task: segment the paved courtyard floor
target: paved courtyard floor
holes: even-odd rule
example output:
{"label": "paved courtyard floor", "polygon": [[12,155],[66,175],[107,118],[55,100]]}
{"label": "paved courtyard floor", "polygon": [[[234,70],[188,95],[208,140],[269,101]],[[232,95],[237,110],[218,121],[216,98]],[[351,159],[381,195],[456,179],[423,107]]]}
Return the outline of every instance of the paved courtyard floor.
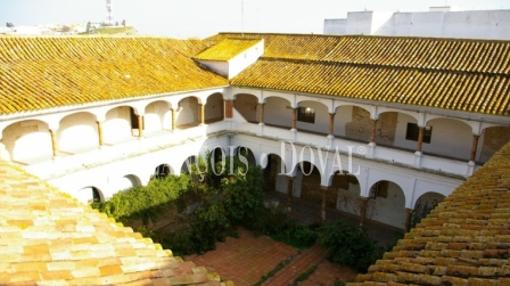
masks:
{"label": "paved courtyard floor", "polygon": [[[317,265],[316,270],[298,285],[322,286],[333,286],[336,280],[348,281],[353,279],[356,273],[351,270],[328,262],[325,258],[325,251],[317,246],[301,251],[280,242],[275,241],[266,236],[258,236],[249,231],[240,229],[238,238],[229,237],[223,242],[218,243],[216,249],[201,255],[192,255],[185,258],[220,274],[223,280],[231,280],[238,286],[250,286],[260,281],[263,276],[273,271],[272,275],[261,285],[272,286],[291,285],[298,276]],[[285,266],[278,271],[274,271],[277,266],[286,260]]]}

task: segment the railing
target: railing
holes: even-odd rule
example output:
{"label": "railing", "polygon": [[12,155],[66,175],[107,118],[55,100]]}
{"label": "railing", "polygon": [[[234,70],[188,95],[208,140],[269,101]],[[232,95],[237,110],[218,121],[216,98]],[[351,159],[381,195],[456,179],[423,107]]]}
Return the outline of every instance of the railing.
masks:
{"label": "railing", "polygon": [[[291,130],[284,127],[279,127],[247,122],[242,122],[230,120],[225,120],[209,124],[173,131],[163,131],[152,134],[147,134],[142,138],[132,138],[127,141],[82,153],[59,157],[55,159],[32,164],[25,168],[43,178],[59,177],[75,170],[92,167],[160,150],[184,143],[190,140],[196,140],[211,134],[227,131],[238,133],[243,133],[275,140],[279,140],[317,147],[326,148],[344,153],[354,152],[369,159],[399,165],[459,176],[469,176],[475,170],[477,166],[469,166],[467,162],[427,154],[419,156],[410,151],[384,146],[372,146],[363,142],[336,137],[330,138],[325,135],[302,131]],[[366,150],[363,154],[359,150]]]}

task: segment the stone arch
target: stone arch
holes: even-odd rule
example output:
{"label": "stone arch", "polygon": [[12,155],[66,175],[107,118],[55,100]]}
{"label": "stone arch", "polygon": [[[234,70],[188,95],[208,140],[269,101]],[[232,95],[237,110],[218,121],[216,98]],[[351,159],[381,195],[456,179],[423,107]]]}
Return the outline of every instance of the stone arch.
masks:
{"label": "stone arch", "polygon": [[200,110],[199,99],[194,96],[190,96],[184,98],[179,101],[178,105],[178,109],[176,117],[176,126],[181,129],[184,129],[197,126],[200,124]]}
{"label": "stone arch", "polygon": [[335,208],[343,213],[347,213],[353,215],[360,216],[360,202],[361,190],[360,183],[357,178],[357,177],[347,172],[343,172],[337,171],[332,175],[330,179],[331,184],[326,195],[326,202],[327,206],[331,208]]}
{"label": "stone arch", "polygon": [[161,179],[166,177],[174,173],[170,165],[164,163],[159,165],[154,169],[153,178],[157,179]]}
{"label": "stone arch", "polygon": [[405,229],[406,219],[406,211],[405,206],[406,198],[403,189],[395,182],[384,180],[380,180],[372,185],[369,190],[369,197],[367,213],[367,218],[388,225],[401,229]]}
{"label": "stone arch", "polygon": [[406,139],[406,131],[414,125],[417,125],[418,121],[414,116],[409,115],[409,113],[390,110],[380,113],[376,125],[376,143],[379,145],[395,147],[412,150],[416,150],[416,141]]}
{"label": "stone arch", "polygon": [[205,108],[205,123],[209,124],[212,123],[216,122],[221,121],[224,119],[224,107],[223,94],[221,93],[215,93],[207,97]]}
{"label": "stone arch", "polygon": [[104,202],[105,198],[103,192],[98,188],[94,186],[87,186],[78,190],[75,196],[80,202],[85,203],[93,203]]}
{"label": "stone arch", "polygon": [[317,166],[308,161],[302,161],[295,165],[295,174],[293,182],[294,182],[293,195],[299,197],[308,202],[311,202],[317,205],[321,203],[321,172]]}
{"label": "stone arch", "polygon": [[366,142],[370,141],[371,132],[373,124],[371,118],[370,111],[364,108],[357,105],[343,105],[336,108],[334,124],[335,134],[337,136],[357,141]]}
{"label": "stone arch", "polygon": [[249,148],[245,146],[239,146],[235,148],[234,152],[234,156],[237,156],[242,155],[247,159],[249,164],[253,166],[255,166],[257,165],[257,161],[253,151]]}
{"label": "stone arch", "polygon": [[502,147],[508,142],[510,142],[510,126],[492,126],[484,129],[480,140],[478,156],[477,160],[483,163],[487,161],[497,151]]}
{"label": "stone arch", "polygon": [[264,104],[264,123],[268,125],[286,128],[291,128],[293,115],[293,110],[291,106],[291,102],[283,97],[275,96],[265,97]]}
{"label": "stone arch", "polygon": [[132,174],[129,174],[122,177],[120,177],[114,181],[114,186],[112,189],[116,191],[114,192],[120,191],[127,190],[134,187],[138,187],[142,185],[140,178],[136,175]]}
{"label": "stone arch", "polygon": [[431,210],[435,208],[439,203],[445,199],[445,195],[435,192],[426,192],[419,197],[414,206],[413,211],[411,222],[411,226],[413,227],[429,214]]}
{"label": "stone arch", "polygon": [[247,121],[253,123],[258,123],[257,115],[259,111],[259,100],[255,95],[242,93],[243,94],[237,94],[233,97],[235,98],[234,103],[234,107],[241,116]]}
{"label": "stone arch", "polygon": [[111,109],[106,112],[105,120],[103,123],[103,136],[105,144],[113,144],[121,142],[126,141],[133,137],[133,130],[138,130],[139,126],[138,119],[135,111],[133,107],[129,106],[118,106]]}
{"label": "stone arch", "polygon": [[264,189],[269,192],[279,190],[285,192],[286,188],[284,186],[287,180],[285,164],[280,156],[276,154],[271,153],[266,156],[266,163],[263,170],[264,176]]}
{"label": "stone arch", "polygon": [[77,153],[91,150],[99,147],[99,136],[96,116],[94,114],[87,112],[79,112],[70,114],[61,119],[57,134],[59,151],[66,153]]}
{"label": "stone arch", "polygon": [[48,124],[46,122],[39,120],[25,120],[13,123],[4,128],[2,134],[2,141],[12,161],[28,164],[51,159],[53,155],[52,148],[52,140]]}
{"label": "stone arch", "polygon": [[189,174],[192,166],[198,164],[199,160],[198,156],[194,155],[187,157],[182,164],[180,170],[181,174]]}
{"label": "stone arch", "polygon": [[172,122],[171,106],[167,101],[161,100],[156,100],[146,105],[145,109],[144,118],[144,131],[147,133],[155,132],[163,130],[171,130],[172,126]]}
{"label": "stone arch", "polygon": [[[323,103],[319,101],[309,100],[301,100],[298,104],[298,110],[303,108],[303,112],[300,114],[305,114],[309,113],[311,115],[300,119],[299,114],[297,120],[297,130],[303,130],[309,132],[323,134],[327,134],[329,129],[329,113],[328,106]],[[310,120],[312,121],[305,121]]]}
{"label": "stone arch", "polygon": [[459,159],[465,161],[469,160],[473,138],[472,127],[464,121],[456,119],[443,117],[437,117],[427,121],[427,126],[431,128],[431,139],[429,144],[423,144],[423,151],[426,153]]}

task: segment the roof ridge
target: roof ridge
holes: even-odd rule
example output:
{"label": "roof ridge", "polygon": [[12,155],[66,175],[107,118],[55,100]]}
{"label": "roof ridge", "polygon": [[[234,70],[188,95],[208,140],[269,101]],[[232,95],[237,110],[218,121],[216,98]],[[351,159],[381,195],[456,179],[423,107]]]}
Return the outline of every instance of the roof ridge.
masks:
{"label": "roof ridge", "polygon": [[493,76],[497,76],[510,77],[510,74],[506,73],[493,72],[475,71],[465,71],[456,69],[434,68],[422,67],[399,65],[395,65],[379,64],[369,63],[351,62],[341,61],[322,59],[300,58],[273,57],[272,57],[263,56],[260,60],[277,61],[283,61],[301,63],[323,64],[330,65],[343,65],[365,67],[375,67],[392,69],[411,70],[415,70],[427,72],[443,72],[463,74],[476,74]]}

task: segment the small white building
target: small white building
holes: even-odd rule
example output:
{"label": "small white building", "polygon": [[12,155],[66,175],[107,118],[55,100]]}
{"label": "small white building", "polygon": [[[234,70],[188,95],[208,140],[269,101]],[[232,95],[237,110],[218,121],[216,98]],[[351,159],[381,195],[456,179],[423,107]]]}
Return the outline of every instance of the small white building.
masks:
{"label": "small white building", "polygon": [[329,35],[366,35],[399,36],[435,37],[458,38],[489,39],[495,39],[506,40],[510,39],[510,10],[483,10],[461,11],[451,11],[450,7],[447,6],[443,7],[431,7],[430,11],[420,12],[394,12],[372,11],[363,11],[347,12],[347,18],[329,19],[324,19],[324,34]]}

